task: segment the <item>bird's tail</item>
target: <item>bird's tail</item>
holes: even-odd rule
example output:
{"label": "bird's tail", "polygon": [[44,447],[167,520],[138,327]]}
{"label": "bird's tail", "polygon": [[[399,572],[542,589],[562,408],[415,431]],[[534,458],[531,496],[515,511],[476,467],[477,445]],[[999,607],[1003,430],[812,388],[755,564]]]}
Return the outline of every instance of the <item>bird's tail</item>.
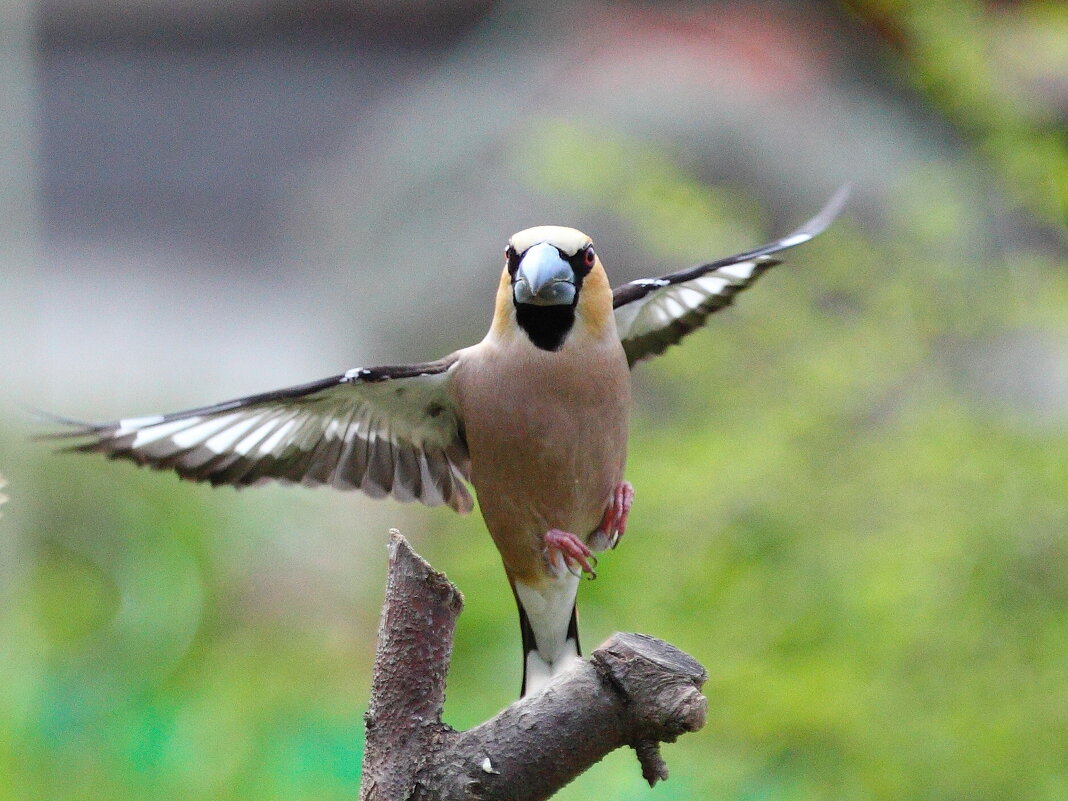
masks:
{"label": "bird's tail", "polygon": [[543,649],[539,649],[533,627],[522,602],[517,594],[516,598],[519,614],[523,654],[523,677],[520,697],[539,692],[551,678],[566,668],[581,656],[577,623],[577,606],[572,605],[566,636],[561,647],[556,650],[551,660],[546,658]]}

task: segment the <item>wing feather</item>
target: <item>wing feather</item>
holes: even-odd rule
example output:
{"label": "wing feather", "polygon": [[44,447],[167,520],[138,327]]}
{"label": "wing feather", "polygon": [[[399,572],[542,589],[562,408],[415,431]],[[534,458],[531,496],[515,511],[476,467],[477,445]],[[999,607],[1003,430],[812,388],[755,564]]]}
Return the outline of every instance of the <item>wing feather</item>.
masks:
{"label": "wing feather", "polygon": [[780,262],[770,255],[806,242],[823,232],[840,213],[849,195],[849,186],[844,186],[838,190],[818,214],[788,236],[749,251],[657,278],[634,281],[615,288],[613,298],[617,328],[630,365],[659,354],[705,323],[711,314],[733,302],[733,297],[753,284],[766,270]]}
{"label": "wing feather", "polygon": [[419,501],[430,506],[446,504],[463,513],[474,505],[465,484],[469,474],[469,458],[461,420],[448,388],[455,355],[437,362],[399,367],[360,368],[317,382],[176,413],[96,424],[54,418],[69,429],[44,437],[80,439],[69,449],[99,453],[159,469],[172,470],[191,480],[244,487],[269,480],[361,490],[375,498],[390,495],[401,501]]}

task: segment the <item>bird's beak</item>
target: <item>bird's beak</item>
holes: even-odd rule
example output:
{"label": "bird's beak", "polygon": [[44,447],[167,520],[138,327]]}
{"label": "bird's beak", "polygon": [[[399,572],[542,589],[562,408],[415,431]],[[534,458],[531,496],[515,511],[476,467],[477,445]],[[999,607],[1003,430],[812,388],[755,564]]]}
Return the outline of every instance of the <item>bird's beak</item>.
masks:
{"label": "bird's beak", "polygon": [[513,287],[514,298],[516,302],[543,306],[558,305],[569,305],[574,301],[576,293],[575,276],[573,269],[561,256],[556,248],[546,243],[540,243],[526,250],[519,265]]}

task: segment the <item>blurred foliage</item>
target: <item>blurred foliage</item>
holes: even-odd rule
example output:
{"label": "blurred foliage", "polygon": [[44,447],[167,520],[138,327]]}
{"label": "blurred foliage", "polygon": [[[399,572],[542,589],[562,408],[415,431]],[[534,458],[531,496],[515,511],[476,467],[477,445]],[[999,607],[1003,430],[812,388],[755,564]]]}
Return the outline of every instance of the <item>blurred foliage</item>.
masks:
{"label": "blurred foliage", "polygon": [[304,630],[299,614],[273,610],[270,598],[261,598],[257,609],[242,608],[258,590],[240,585],[257,574],[241,573],[265,544],[256,523],[269,515],[273,492],[250,505],[232,493],[205,493],[161,476],[98,463],[92,471],[81,458],[29,454],[18,443],[11,448],[21,456],[12,481],[10,512],[0,523],[20,525],[28,534],[4,557],[10,571],[0,616],[0,785],[0,799],[115,798],[352,798],[357,788],[362,739],[358,703],[367,690],[369,654],[335,636],[322,618]]}
{"label": "blurred foliage", "polygon": [[[999,253],[976,256],[974,232],[987,227],[966,186],[947,168],[901,177],[882,230],[846,216],[682,346],[638,370],[629,477],[639,492],[626,540],[602,561],[601,579],[581,587],[582,631],[588,649],[617,628],[650,632],[694,653],[710,670],[708,726],[666,750],[674,777],[653,792],[644,786],[632,755],[618,751],[562,792],[559,798],[717,798],[741,801],[1068,799],[1068,505],[1068,416],[1062,396],[1043,402],[1041,381],[1068,380],[1068,273],[1042,249],[1001,241]],[[24,430],[7,429],[0,441],[0,463],[10,480],[0,542],[0,799],[338,799],[355,797],[362,743],[362,721],[385,558],[377,543],[342,557],[353,530],[386,533],[359,501],[297,490],[214,491],[85,457],[59,457],[23,443]],[[775,232],[754,230],[761,208],[741,187],[707,187],[675,166],[670,152],[552,120],[516,144],[515,176],[536,192],[559,195],[630,225],[653,264],[696,259],[746,247]],[[1004,75],[977,56],[1012,13],[986,14],[971,3],[862,3],[908,34],[917,78],[1035,212],[1055,221],[1066,175],[1062,134],[1048,116],[1000,103]],[[519,681],[518,634],[512,600],[480,521],[382,503],[383,515],[405,524],[419,550],[469,594],[457,637],[446,718],[455,726],[472,726],[512,700]],[[1057,6],[1021,4],[1016,19],[1062,31]],[[1026,358],[1039,362],[1023,381],[1011,369]],[[313,538],[311,517],[330,533]]]}
{"label": "blurred foliage", "polygon": [[850,0],[845,4],[873,23],[880,32],[897,46],[901,57],[896,64],[960,128],[981,157],[1000,172],[1005,187],[1023,205],[1050,224],[1068,242],[1068,107],[1068,5],[1058,0],[1034,0],[1006,3],[954,0],[933,3],[922,0]]}

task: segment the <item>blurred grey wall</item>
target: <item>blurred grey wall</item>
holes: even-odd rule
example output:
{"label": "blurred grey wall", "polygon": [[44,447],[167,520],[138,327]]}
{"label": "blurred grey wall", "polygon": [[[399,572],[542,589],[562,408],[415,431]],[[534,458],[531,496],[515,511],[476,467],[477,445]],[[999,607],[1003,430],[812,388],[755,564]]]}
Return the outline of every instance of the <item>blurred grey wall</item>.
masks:
{"label": "blurred grey wall", "polygon": [[38,264],[37,136],[36,131],[37,116],[35,106],[34,46],[32,32],[32,5],[9,0],[0,4],[0,73],[5,77],[0,83],[0,228],[0,296],[3,300],[4,313],[0,318],[0,335],[3,339],[3,353],[7,356],[0,361],[12,373],[15,363],[25,363],[24,354],[34,349],[32,301]]}
{"label": "blurred grey wall", "polygon": [[[858,184],[852,210],[873,222],[910,187],[938,184],[950,173],[930,167],[965,159],[954,133],[882,67],[877,43],[832,4],[793,3],[401,2],[324,3],[52,0],[39,6],[32,71],[26,6],[12,6],[16,81],[5,87],[14,110],[8,168],[19,174],[12,235],[38,267],[32,273],[33,319],[9,329],[29,343],[10,372],[7,399],[84,416],[113,417],[205,402],[316,378],[354,365],[432,357],[474,340],[485,330],[502,244],[514,229],[545,222],[578,224],[599,240],[615,281],[657,273],[783,232],[813,212],[840,182]],[[591,135],[649,144],[691,174],[769,212],[764,225],[715,231],[708,242],[644,251],[633,218],[610,197],[600,204],[581,197],[581,154],[574,163],[580,191],[557,192],[538,183],[541,134],[559,123]],[[961,246],[981,249],[990,243],[981,235],[962,239]],[[987,203],[979,177],[965,191]]]}

